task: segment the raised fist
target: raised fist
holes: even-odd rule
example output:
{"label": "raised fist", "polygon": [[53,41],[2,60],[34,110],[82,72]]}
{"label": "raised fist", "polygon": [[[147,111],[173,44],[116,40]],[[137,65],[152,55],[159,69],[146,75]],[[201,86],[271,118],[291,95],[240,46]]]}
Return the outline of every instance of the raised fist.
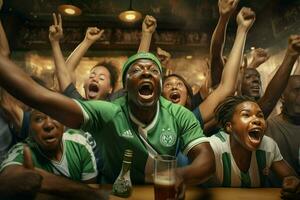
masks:
{"label": "raised fist", "polygon": [[247,32],[250,29],[253,24],[255,20],[255,13],[250,9],[252,8],[249,8],[243,7],[240,11],[237,16],[237,23],[240,28],[245,28]]}
{"label": "raised fist", "polygon": [[253,55],[253,59],[250,66],[252,66],[256,68],[257,67],[268,60],[270,56],[268,54],[266,50],[261,48],[258,48],[254,50]]}
{"label": "raised fist", "polygon": [[298,55],[299,57],[300,51],[300,35],[291,35],[289,38],[288,43],[289,41],[288,48],[288,52],[292,54],[293,55]]}
{"label": "raised fist", "polygon": [[148,33],[152,33],[150,34],[154,33],[155,29],[156,31],[156,27],[157,25],[156,20],[153,16],[147,15],[146,16],[143,22],[142,27],[142,32]]}
{"label": "raised fist", "polygon": [[231,16],[231,15],[236,8],[237,4],[238,4],[239,0],[219,0],[218,3],[219,11],[220,15],[227,16]]}
{"label": "raised fist", "polygon": [[99,28],[95,27],[88,27],[88,30],[87,28],[85,39],[88,40],[95,42],[95,41],[100,39],[104,31],[103,28],[101,31]]}
{"label": "raised fist", "polygon": [[171,54],[166,51],[161,49],[161,48],[158,47],[157,50],[157,56],[162,64],[165,66],[166,66],[171,57]]}

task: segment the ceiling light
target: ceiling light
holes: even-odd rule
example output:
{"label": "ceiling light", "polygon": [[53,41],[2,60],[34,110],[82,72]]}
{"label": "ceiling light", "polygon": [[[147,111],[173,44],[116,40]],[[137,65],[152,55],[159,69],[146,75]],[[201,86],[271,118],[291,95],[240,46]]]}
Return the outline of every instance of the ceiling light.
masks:
{"label": "ceiling light", "polygon": [[139,12],[132,9],[132,0],[130,0],[130,2],[129,9],[120,13],[119,15],[119,19],[124,22],[131,23],[133,23],[140,20],[142,18],[142,14]]}
{"label": "ceiling light", "polygon": [[187,55],[186,58],[187,59],[189,60],[193,58],[193,56],[191,55]]}
{"label": "ceiling light", "polygon": [[59,12],[64,15],[74,16],[78,16],[82,13],[81,9],[73,5],[65,4],[61,5],[58,8]]}

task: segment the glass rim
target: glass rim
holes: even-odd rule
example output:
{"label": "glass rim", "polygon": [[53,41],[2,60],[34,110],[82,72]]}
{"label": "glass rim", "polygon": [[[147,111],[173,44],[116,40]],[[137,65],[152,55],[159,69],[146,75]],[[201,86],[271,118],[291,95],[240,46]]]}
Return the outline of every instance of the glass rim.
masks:
{"label": "glass rim", "polygon": [[154,156],[154,160],[168,162],[176,161],[177,160],[176,156],[175,156],[164,154],[160,155],[158,155]]}

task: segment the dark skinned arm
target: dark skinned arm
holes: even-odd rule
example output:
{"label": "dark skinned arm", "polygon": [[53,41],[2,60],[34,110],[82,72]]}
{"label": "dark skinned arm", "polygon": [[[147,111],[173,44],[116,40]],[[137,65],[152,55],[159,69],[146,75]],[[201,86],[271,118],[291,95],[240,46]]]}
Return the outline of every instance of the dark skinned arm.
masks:
{"label": "dark skinned arm", "polygon": [[139,47],[138,52],[149,52],[150,47],[151,43],[152,36],[156,29],[157,23],[156,25],[156,20],[153,16],[147,15],[146,16],[143,22],[142,27],[142,32],[141,41]]}
{"label": "dark skinned arm", "polygon": [[219,0],[218,4],[219,10],[220,15],[218,23],[213,33],[211,41],[210,52],[210,62],[212,83],[212,87],[213,87],[219,83],[221,79],[222,74],[224,65],[223,56],[223,51],[226,35],[227,24],[228,24],[230,17],[235,9],[238,3],[238,0]]}
{"label": "dark skinned arm", "polygon": [[23,71],[14,63],[6,57],[0,54],[0,85],[4,88],[11,94],[26,104],[48,115],[64,124],[69,127],[74,128],[79,128],[83,120],[83,114],[79,105],[75,101],[60,94],[49,90],[41,86],[34,81]]}
{"label": "dark skinned arm", "polygon": [[264,114],[265,118],[269,116],[276,104],[284,90],[288,82],[292,68],[298,57],[300,53],[300,35],[292,35],[289,39],[289,44],[283,61],[279,68],[272,79],[268,85],[266,90],[263,96],[258,102]]}
{"label": "dark skinned arm", "polygon": [[177,171],[185,184],[197,184],[205,182],[215,171],[215,159],[213,151],[209,143],[208,142],[204,142],[193,147],[188,153],[188,157],[192,162],[191,164],[185,167],[181,168],[180,167]]}
{"label": "dark skinned arm", "polygon": [[281,160],[279,161],[273,162],[271,167],[272,171],[274,171],[279,178],[283,180],[282,184],[281,197],[284,199],[295,200],[300,199],[300,180],[293,168],[289,166],[289,165],[285,160]]}

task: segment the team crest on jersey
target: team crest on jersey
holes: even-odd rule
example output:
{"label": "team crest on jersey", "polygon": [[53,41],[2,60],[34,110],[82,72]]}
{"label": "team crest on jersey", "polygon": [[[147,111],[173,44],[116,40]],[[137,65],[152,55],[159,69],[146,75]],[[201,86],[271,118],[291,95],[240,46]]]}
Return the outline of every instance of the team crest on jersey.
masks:
{"label": "team crest on jersey", "polygon": [[176,133],[172,132],[170,128],[166,129],[162,129],[162,131],[160,137],[160,143],[164,146],[169,147],[173,146],[176,142],[177,137]]}

